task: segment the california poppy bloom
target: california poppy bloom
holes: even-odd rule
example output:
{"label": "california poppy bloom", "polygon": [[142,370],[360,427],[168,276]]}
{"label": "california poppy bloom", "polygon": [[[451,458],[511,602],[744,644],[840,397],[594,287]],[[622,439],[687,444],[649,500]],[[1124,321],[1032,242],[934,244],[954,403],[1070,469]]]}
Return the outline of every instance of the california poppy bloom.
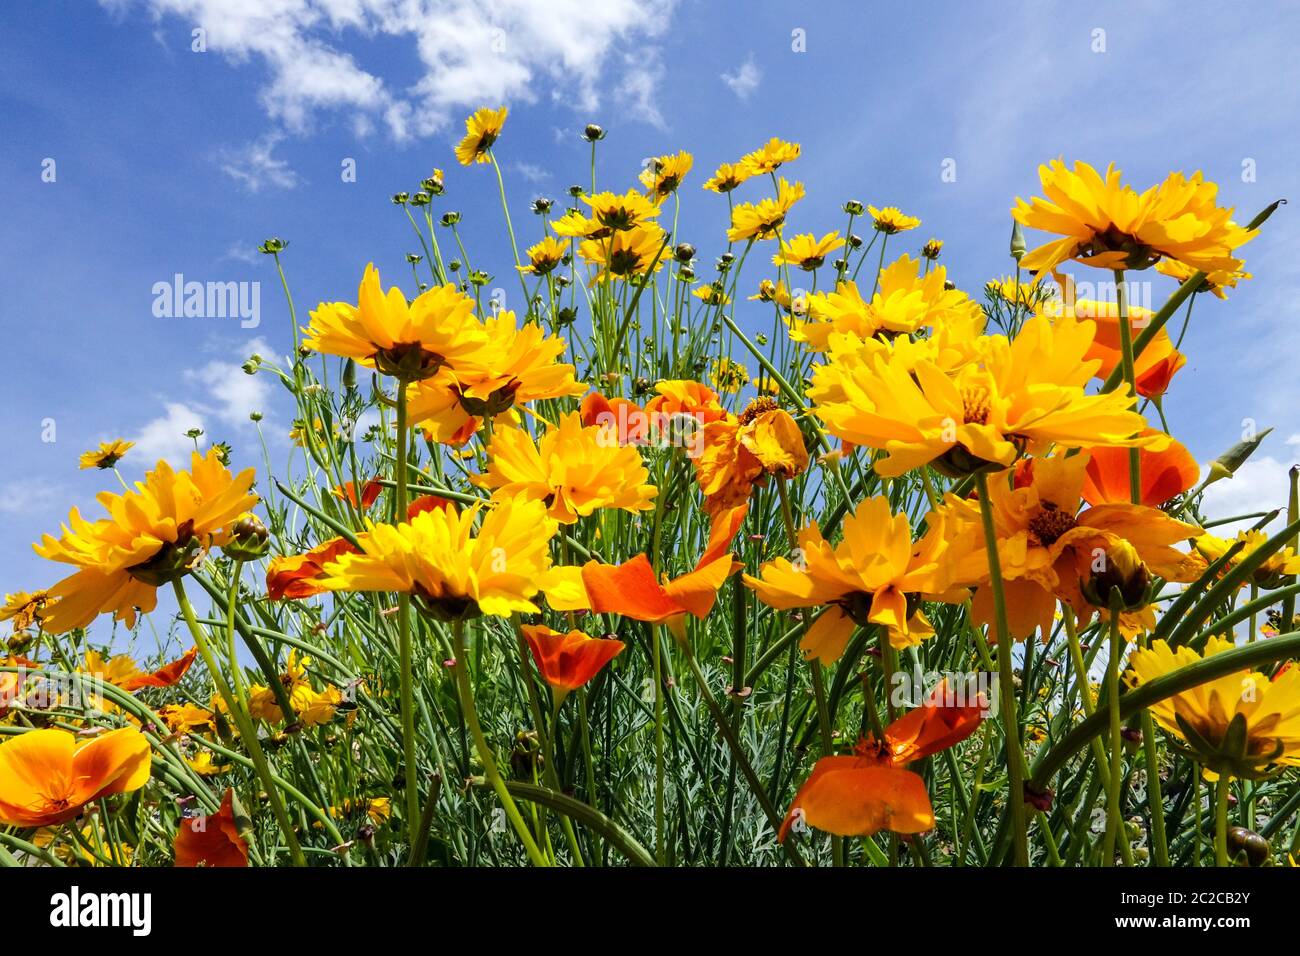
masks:
{"label": "california poppy bloom", "polygon": [[378,499],[383,490],[383,483],[378,479],[371,479],[364,484],[359,501],[353,481],[346,481],[342,486],[332,489],[332,493],[341,500],[345,500],[355,508],[362,510],[368,510]]}
{"label": "california poppy bloom", "polygon": [[339,555],[357,551],[355,546],[340,536],[326,541],[305,554],[276,557],[269,563],[267,575],[267,591],[269,600],[300,599],[322,593],[325,589],[316,582],[322,576],[325,565],[336,559]]}
{"label": "california poppy bloom", "polygon": [[631,444],[644,444],[649,440],[650,416],[635,402],[618,396],[608,397],[598,392],[593,392],[585,396],[580,405],[580,418],[584,428],[591,427],[612,428],[620,445]]}
{"label": "california poppy bloom", "polygon": [[[1150,448],[1139,449],[1139,462],[1141,485],[1141,505],[1158,507],[1193,487],[1199,478],[1199,467],[1184,445],[1171,438],[1167,447],[1158,451]],[[1122,504],[1131,502],[1130,477],[1130,451],[1124,448],[1098,447],[1090,451],[1085,472],[1081,494],[1084,501],[1091,505],[1110,503]]]}
{"label": "california poppy bloom", "polygon": [[[240,820],[235,816],[232,789],[227,788],[218,811],[213,815],[183,818],[174,841],[174,861],[176,867],[246,867],[248,862],[248,844],[240,832]],[[248,820],[242,820],[243,826],[248,827]]]}
{"label": "california poppy bloom", "polygon": [[145,687],[162,688],[173,686],[183,677],[193,662],[198,652],[197,648],[193,648],[178,659],[164,665],[152,672],[143,672],[129,655],[118,655],[106,661],[97,651],[87,651],[84,671],[118,687],[127,692],[133,692]]}
{"label": "california poppy bloom", "polygon": [[[903,834],[921,833],[933,828],[936,823],[923,779],[904,766],[955,745],[977,730],[987,705],[979,697],[967,704],[943,683],[932,692],[926,703],[885,727],[883,742],[869,736],[860,741],[853,755],[822,757],[794,797],[778,835],[783,842],[797,821],[838,836],[870,836],[882,830]],[[948,703],[950,696],[959,702]]]}
{"label": "california poppy bloom", "polygon": [[611,660],[625,649],[624,643],[618,640],[593,638],[582,631],[575,629],[562,633],[540,625],[524,625],[521,630],[543,678],[561,696],[586,684]]}
{"label": "california poppy bloom", "polygon": [[150,747],[147,739],[137,729],[126,727],[108,732],[79,743],[75,734],[59,729],[31,730],[0,744],[0,823],[21,827],[40,827],[63,823],[76,817],[87,803],[112,795],[137,790],[147,782],[151,774]]}

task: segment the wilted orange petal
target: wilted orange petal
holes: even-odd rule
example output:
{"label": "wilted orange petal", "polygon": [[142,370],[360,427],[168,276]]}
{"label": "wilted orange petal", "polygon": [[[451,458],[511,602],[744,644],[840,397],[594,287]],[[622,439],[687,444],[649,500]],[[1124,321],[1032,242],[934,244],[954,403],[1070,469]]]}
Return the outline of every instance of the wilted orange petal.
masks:
{"label": "wilted orange petal", "polygon": [[733,541],[740,530],[748,511],[748,503],[720,510],[712,516],[709,539],[705,550],[697,564],[697,569],[712,563],[723,555],[730,552]]}
{"label": "wilted orange petal", "polygon": [[228,788],[217,813],[209,816],[183,819],[174,841],[175,867],[247,867],[248,844],[241,836],[233,814],[233,791]]}
{"label": "wilted orange petal", "polygon": [[180,658],[167,664],[150,674],[140,674],[130,677],[118,685],[128,693],[144,687],[164,688],[172,686],[178,682],[188,670],[197,655],[197,648],[193,648]]}
{"label": "wilted orange petal", "polygon": [[[925,703],[892,723],[884,731],[892,764],[900,766],[944,750],[963,740],[976,730],[983,718],[987,702],[973,694],[969,697],[957,697],[955,691],[943,682],[928,695]],[[957,699],[961,703],[946,703]]]}
{"label": "wilted orange petal", "polygon": [[716,601],[718,591],[735,566],[730,554],[724,554],[712,562],[667,583],[662,589],[667,598],[677,605],[679,611],[684,609],[702,620],[708,615]]}

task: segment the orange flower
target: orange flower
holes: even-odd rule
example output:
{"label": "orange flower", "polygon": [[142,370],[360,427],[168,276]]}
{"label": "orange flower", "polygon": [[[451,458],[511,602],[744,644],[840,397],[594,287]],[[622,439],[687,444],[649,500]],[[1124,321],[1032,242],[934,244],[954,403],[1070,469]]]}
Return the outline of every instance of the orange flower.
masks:
{"label": "orange flower", "polygon": [[624,643],[618,640],[593,638],[581,631],[574,629],[565,634],[541,625],[522,626],[522,633],[531,650],[541,675],[561,696],[586,684],[610,661],[625,649]]}
{"label": "orange flower", "polygon": [[648,441],[649,417],[636,403],[622,397],[607,397],[598,392],[593,392],[584,397],[580,407],[580,419],[584,427],[600,426],[616,428],[619,445],[634,444],[644,444]]}
{"label": "orange flower", "polygon": [[341,486],[332,489],[332,493],[337,497],[350,503],[353,507],[362,510],[368,510],[379,497],[383,490],[383,483],[378,478],[367,481],[363,486],[359,505],[353,481],[348,481]]}
{"label": "orange flower", "polygon": [[[1158,507],[1194,486],[1199,476],[1199,467],[1183,444],[1171,439],[1168,448],[1158,451],[1143,448],[1139,450],[1141,486],[1141,505]],[[1124,448],[1100,447],[1092,450],[1084,475],[1082,497],[1089,505],[1112,504],[1127,504],[1131,501],[1129,462],[1129,450]],[[1155,429],[1147,429],[1144,434],[1154,433]]]}
{"label": "orange flower", "polygon": [[145,687],[162,688],[173,686],[185,675],[198,653],[197,648],[193,648],[180,658],[164,665],[150,674],[140,670],[128,655],[120,655],[107,661],[96,651],[87,652],[85,672],[97,677],[130,693]]}
{"label": "orange flower", "polygon": [[646,411],[660,428],[664,427],[665,420],[681,416],[690,416],[700,425],[706,425],[714,421],[726,418],[728,414],[720,403],[718,394],[706,385],[694,380],[666,380],[655,384],[656,397],[647,402]]}
{"label": "orange flower", "polygon": [[934,816],[923,779],[903,766],[952,746],[971,735],[982,720],[985,704],[981,698],[966,704],[957,693],[955,705],[946,702],[954,696],[945,683],[937,686],[925,704],[885,727],[883,743],[868,737],[859,742],[854,754],[821,758],[795,796],[778,835],[783,842],[797,820],[838,836],[870,836],[882,830],[906,834],[921,833],[934,827]]}
{"label": "orange flower", "polygon": [[423,512],[445,509],[449,506],[454,507],[454,503],[447,499],[436,495],[423,495],[410,502],[407,508],[407,515],[408,521]]}
{"label": "orange flower", "polygon": [[137,729],[126,727],[106,733],[79,744],[74,733],[57,729],[31,730],[0,745],[0,823],[22,827],[39,827],[59,824],[75,818],[87,803],[110,795],[137,790],[147,782],[151,771],[149,742]]}
{"label": "orange flower", "polygon": [[[0,672],[0,718],[5,717],[9,706],[17,700],[28,675],[21,672]],[[0,664],[7,667],[30,668],[39,667],[34,662],[24,657],[11,655],[0,659]]]}
{"label": "orange flower", "polygon": [[358,549],[344,538],[336,537],[321,544],[305,554],[277,557],[270,562],[267,575],[268,598],[272,600],[299,599],[322,593],[327,590],[316,583],[323,575],[323,567],[344,553],[358,553]]}
{"label": "orange flower", "polygon": [[184,818],[174,841],[175,867],[247,867],[248,844],[240,834],[233,807],[233,789],[227,788],[218,812],[208,816]]}
{"label": "orange flower", "polygon": [[770,398],[762,397],[752,401],[737,419],[729,417],[710,423],[704,427],[702,452],[694,460],[697,481],[705,498],[704,508],[710,513],[734,507],[747,501],[754,485],[772,473],[789,479],[805,472],[810,462],[802,434],[794,419]]}

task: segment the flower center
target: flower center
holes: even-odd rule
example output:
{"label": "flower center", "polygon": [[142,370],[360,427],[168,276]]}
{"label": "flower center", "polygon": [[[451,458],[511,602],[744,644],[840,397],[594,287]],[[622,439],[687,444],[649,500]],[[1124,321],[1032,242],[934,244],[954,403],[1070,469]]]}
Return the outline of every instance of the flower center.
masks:
{"label": "flower center", "polygon": [[983,425],[988,423],[990,411],[990,397],[988,389],[980,386],[963,389],[961,395],[963,403],[963,423]]}
{"label": "flower center", "polygon": [[1030,519],[1029,529],[1045,547],[1055,543],[1059,538],[1076,525],[1074,516],[1051,502],[1043,502],[1039,511]]}
{"label": "flower center", "polygon": [[777,410],[779,406],[775,400],[769,397],[764,396],[753,399],[741,413],[738,420],[741,425],[747,425],[766,412]]}

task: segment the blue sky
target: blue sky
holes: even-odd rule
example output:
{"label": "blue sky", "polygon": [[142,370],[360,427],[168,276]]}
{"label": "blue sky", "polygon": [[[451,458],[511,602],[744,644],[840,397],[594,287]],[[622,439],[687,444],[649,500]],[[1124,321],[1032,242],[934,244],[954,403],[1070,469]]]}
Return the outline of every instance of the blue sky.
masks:
{"label": "blue sky", "polygon": [[[77,472],[77,455],[104,438],[129,437],[142,445],[122,463],[127,479],[186,446],[181,432],[196,421],[250,464],[259,457],[248,411],[260,409],[278,461],[289,425],[269,377],[245,377],[237,367],[252,351],[284,352],[290,324],[270,261],[251,252],[268,235],[291,240],[285,263],[301,314],[320,300],[354,298],[362,266],[372,259],[392,281],[410,280],[403,258],[416,241],[389,195],[444,167],[449,190],[439,209],[458,208],[475,262],[506,276],[501,215],[490,168],[459,169],[450,153],[465,114],[475,106],[508,103],[512,113],[499,148],[516,226],[528,237],[539,228],[526,203],[587,178],[587,148],[577,135],[590,120],[611,130],[599,153],[601,184],[626,189],[646,156],[685,148],[696,155],[678,236],[697,245],[704,264],[723,249],[726,200],[698,188],[711,169],[776,135],[803,143],[804,155],[789,171],[810,188],[792,223],[798,231],[842,229],[845,199],[901,206],[924,221],[914,244],[939,236],[951,278],[971,293],[1007,268],[1008,209],[1014,197],[1036,193],[1036,164],[1057,156],[1120,165],[1128,181],[1142,188],[1174,169],[1203,170],[1243,221],[1278,197],[1300,200],[1299,62],[1288,44],[1300,25],[1300,9],[1285,3],[1255,3],[1248,18],[1217,2],[902,4],[585,0],[505,0],[490,4],[421,0],[4,0],[0,5],[1,306],[10,368],[0,387],[6,413],[0,421],[0,589],[46,587],[63,570],[33,556],[29,544],[114,482],[110,474]],[[1227,514],[1285,503],[1285,471],[1300,451],[1300,386],[1289,372],[1300,277],[1300,205],[1281,209],[1243,254],[1256,277],[1225,303],[1201,296],[1184,347],[1190,359],[1165,401],[1172,428],[1204,462],[1238,439],[1244,418],[1277,428],[1255,461],[1212,491],[1215,512]],[[261,322],[154,317],[152,287],[178,273],[198,281],[261,281]],[[356,159],[357,182],[342,182],[341,163]],[[206,52],[191,51],[195,26],[206,29]],[[1173,284],[1159,279],[1152,294],[1157,306]],[[944,160],[955,161],[956,181],[941,180]]]}

